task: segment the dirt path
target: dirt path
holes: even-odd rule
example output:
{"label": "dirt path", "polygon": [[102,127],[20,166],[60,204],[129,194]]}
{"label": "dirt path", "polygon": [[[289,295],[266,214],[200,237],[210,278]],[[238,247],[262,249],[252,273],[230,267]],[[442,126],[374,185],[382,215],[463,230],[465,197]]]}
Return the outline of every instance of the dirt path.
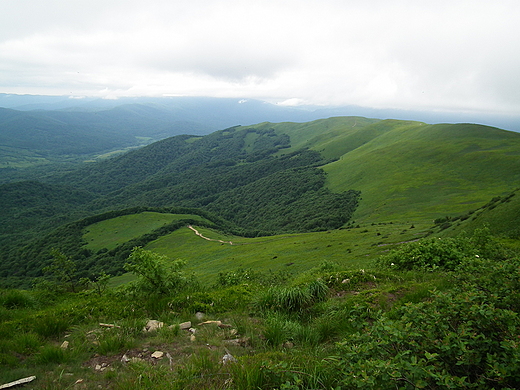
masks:
{"label": "dirt path", "polygon": [[195,232],[196,235],[204,239],[209,241],[218,242],[226,244],[234,245],[232,241],[227,241],[212,239],[209,238],[204,236],[197,230],[192,226],[188,224],[188,228]]}

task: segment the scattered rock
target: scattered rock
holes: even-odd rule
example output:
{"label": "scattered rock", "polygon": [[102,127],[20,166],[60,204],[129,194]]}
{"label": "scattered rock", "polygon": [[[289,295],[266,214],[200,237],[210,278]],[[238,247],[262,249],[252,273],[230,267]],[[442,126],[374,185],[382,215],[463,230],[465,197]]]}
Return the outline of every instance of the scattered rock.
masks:
{"label": "scattered rock", "polygon": [[182,330],[187,330],[192,327],[192,325],[191,321],[186,321],[188,322],[184,322],[180,324],[179,323],[179,328]]}
{"label": "scattered rock", "polygon": [[226,351],[226,353],[222,358],[221,360],[222,364],[235,363],[237,362],[237,360],[234,356],[229,353],[229,351]]}
{"label": "scattered rock", "polygon": [[143,329],[144,332],[150,332],[155,331],[163,327],[164,325],[164,323],[156,320],[149,320],[146,325]]}
{"label": "scattered rock", "polygon": [[68,341],[64,341],[61,345],[60,348],[64,350],[68,349],[69,343]]}
{"label": "scattered rock", "polygon": [[195,316],[197,319],[197,320],[201,321],[205,316],[205,314],[201,312],[197,312],[195,315]]}
{"label": "scattered rock", "polygon": [[191,334],[190,337],[190,341],[192,341],[192,342],[196,340],[196,336],[193,334]]}
{"label": "scattered rock", "polygon": [[123,354],[123,355],[120,360],[121,360],[122,363],[127,363],[131,360],[130,359],[126,354]]}
{"label": "scattered rock", "polygon": [[193,334],[197,333],[196,332],[196,329],[194,328],[189,328],[188,331]]}
{"label": "scattered rock", "polygon": [[283,344],[284,348],[290,349],[294,347],[294,343],[293,343],[289,341],[288,341]]}
{"label": "scattered rock", "polygon": [[164,353],[161,351],[154,351],[156,352],[152,353],[151,357],[155,359],[161,359],[163,357]]}

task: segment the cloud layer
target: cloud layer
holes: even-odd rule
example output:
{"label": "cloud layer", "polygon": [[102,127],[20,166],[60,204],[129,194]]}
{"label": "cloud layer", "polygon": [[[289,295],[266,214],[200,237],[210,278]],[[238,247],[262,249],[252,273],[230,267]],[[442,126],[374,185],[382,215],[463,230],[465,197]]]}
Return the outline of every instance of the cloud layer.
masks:
{"label": "cloud layer", "polygon": [[94,0],[57,1],[19,0],[4,2],[0,16],[0,92],[12,93],[65,94],[112,97],[168,94],[249,97],[278,101],[319,104],[352,104],[382,108],[479,111],[513,113],[520,111],[520,79],[516,74],[520,66],[520,2],[513,0],[482,1],[444,0],[429,2],[406,0],[299,1],[179,0],[174,1]]}

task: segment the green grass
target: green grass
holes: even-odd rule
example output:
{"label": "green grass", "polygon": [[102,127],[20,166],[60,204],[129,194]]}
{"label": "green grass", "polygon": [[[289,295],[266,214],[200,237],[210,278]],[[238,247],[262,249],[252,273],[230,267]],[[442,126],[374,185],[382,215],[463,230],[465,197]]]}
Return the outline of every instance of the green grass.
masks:
{"label": "green grass", "polygon": [[442,233],[447,235],[454,236],[463,232],[470,234],[477,228],[488,227],[494,235],[507,239],[519,240],[520,236],[520,227],[518,223],[520,219],[520,192],[518,190],[502,197],[495,197],[482,208],[460,215],[460,219],[455,220],[451,222],[452,226]]}
{"label": "green grass", "polygon": [[[168,235],[162,237],[148,244],[145,249],[165,255],[171,258],[187,260],[186,270],[195,272],[203,281],[214,282],[219,272],[234,270],[238,268],[251,268],[258,271],[288,271],[296,274],[317,266],[324,261],[335,262],[346,268],[360,268],[368,266],[376,257],[394,247],[399,242],[419,239],[432,225],[407,222],[364,226],[358,228],[299,234],[287,234],[268,237],[250,238],[227,236],[211,229],[197,228],[203,236],[224,241],[232,241],[234,245],[205,240],[197,236],[189,228],[182,228]],[[413,223],[414,228],[410,229]]]}
{"label": "green grass", "polygon": [[520,134],[477,125],[427,125],[423,123],[386,120],[367,127],[363,131],[378,130],[379,135],[361,146],[345,154],[338,160],[323,167],[328,174],[328,187],[336,192],[354,189],[362,191],[362,201],[354,217],[366,221],[411,218],[433,219],[446,214],[461,213],[484,204],[494,196],[510,191],[515,188],[520,178],[520,167],[517,163],[520,150]]}
{"label": "green grass", "polygon": [[188,218],[202,221],[205,219],[196,215],[174,214],[151,212],[145,212],[137,214],[126,215],[92,224],[86,228],[83,237],[87,244],[86,248],[96,251],[105,248],[110,250],[123,243],[130,240],[141,236],[176,220]]}

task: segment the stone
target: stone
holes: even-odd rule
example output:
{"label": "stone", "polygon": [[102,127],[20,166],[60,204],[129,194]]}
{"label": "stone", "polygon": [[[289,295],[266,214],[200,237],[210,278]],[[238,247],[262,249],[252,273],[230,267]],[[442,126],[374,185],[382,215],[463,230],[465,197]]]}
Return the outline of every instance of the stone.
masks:
{"label": "stone", "polygon": [[190,337],[190,341],[194,342],[196,340],[196,336],[193,334],[191,334]]}
{"label": "stone", "polygon": [[187,330],[192,327],[192,325],[191,321],[186,321],[188,322],[184,322],[180,324],[179,323],[179,328],[182,330]]}
{"label": "stone", "polygon": [[215,320],[208,320],[210,321],[206,321],[198,324],[200,326],[210,324],[217,324],[215,325],[219,326],[223,323],[221,321]]}
{"label": "stone", "polygon": [[61,345],[60,348],[64,350],[68,349],[69,343],[68,341],[64,341]]}
{"label": "stone", "polygon": [[164,325],[164,323],[156,320],[149,320],[144,328],[143,327],[143,332],[152,332],[157,330],[163,327]]}
{"label": "stone", "polygon": [[164,353],[165,352],[159,351],[154,351],[156,352],[152,353],[151,357],[155,359],[161,359],[163,357]]}
{"label": "stone", "polygon": [[226,353],[222,358],[221,360],[222,364],[236,363],[237,361],[235,357],[228,352],[226,352]]}
{"label": "stone", "polygon": [[195,315],[195,316],[197,319],[197,320],[201,321],[205,316],[205,314],[201,312],[197,312]]}

